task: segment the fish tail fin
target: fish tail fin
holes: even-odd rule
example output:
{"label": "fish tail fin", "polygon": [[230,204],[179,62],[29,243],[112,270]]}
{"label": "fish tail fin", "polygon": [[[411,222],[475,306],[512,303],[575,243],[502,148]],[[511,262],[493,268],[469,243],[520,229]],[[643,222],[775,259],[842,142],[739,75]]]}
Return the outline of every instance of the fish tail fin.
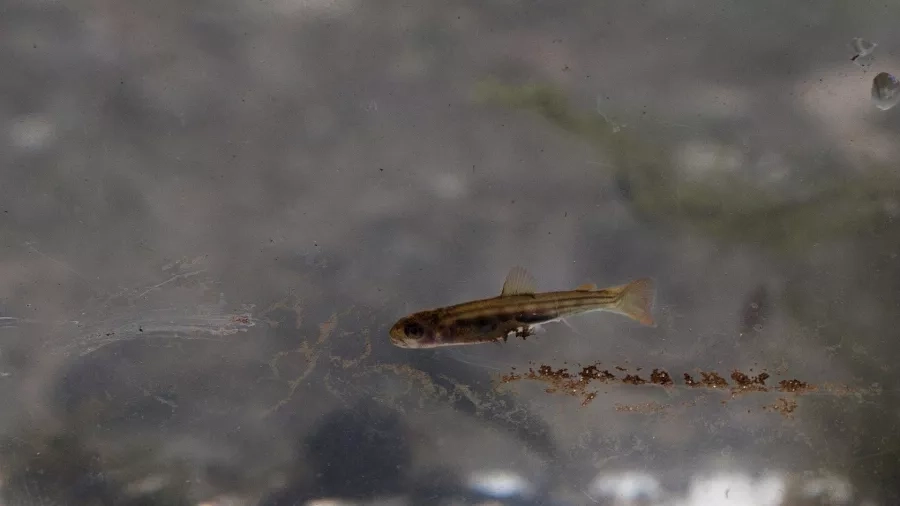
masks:
{"label": "fish tail fin", "polygon": [[655,323],[652,312],[655,296],[655,284],[653,280],[648,278],[643,278],[634,281],[622,287],[622,291],[616,305],[617,312],[629,317],[645,325],[655,327]]}

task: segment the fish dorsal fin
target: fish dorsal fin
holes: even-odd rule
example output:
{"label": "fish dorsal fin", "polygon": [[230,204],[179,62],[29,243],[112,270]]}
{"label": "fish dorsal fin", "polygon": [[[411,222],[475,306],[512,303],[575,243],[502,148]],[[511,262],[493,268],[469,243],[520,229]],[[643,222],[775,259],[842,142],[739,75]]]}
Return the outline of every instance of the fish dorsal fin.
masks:
{"label": "fish dorsal fin", "polygon": [[523,295],[527,294],[533,296],[536,292],[536,283],[533,277],[527,270],[522,267],[517,266],[512,268],[509,272],[506,278],[502,289],[501,296]]}
{"label": "fish dorsal fin", "polygon": [[575,288],[576,291],[596,291],[598,287],[597,286],[596,284],[592,283],[584,283]]}

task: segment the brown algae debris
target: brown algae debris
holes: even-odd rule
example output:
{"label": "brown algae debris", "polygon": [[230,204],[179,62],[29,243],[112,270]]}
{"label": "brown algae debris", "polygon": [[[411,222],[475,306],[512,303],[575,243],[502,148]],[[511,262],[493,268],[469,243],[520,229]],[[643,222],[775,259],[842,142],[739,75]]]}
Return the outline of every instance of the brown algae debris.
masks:
{"label": "brown algae debris", "polygon": [[732,389],[732,393],[734,394],[751,391],[764,392],[768,391],[765,382],[770,376],[764,372],[754,376],[750,376],[738,370],[734,370],[731,375],[731,379],[734,381],[735,385]]}
{"label": "brown algae debris", "polygon": [[583,368],[579,375],[584,381],[597,380],[607,381],[616,379],[615,375],[606,370],[600,370],[596,365],[592,365]]}
{"label": "brown algae debris", "polygon": [[540,365],[537,369],[531,368],[524,374],[511,373],[501,377],[501,383],[507,383],[524,379],[542,381],[548,385],[545,391],[549,393],[559,392],[574,396],[581,396],[583,400],[582,405],[586,405],[596,397],[596,393],[588,390],[589,385],[596,380],[605,382],[616,377],[605,370],[601,370],[595,365],[587,366],[576,372],[570,372],[568,368],[555,369],[547,365]]}
{"label": "brown algae debris", "polygon": [[651,414],[663,412],[668,406],[655,402],[651,402],[636,404],[625,404],[615,403],[615,410],[618,412],[626,412],[646,414]]}
{"label": "brown algae debris", "polygon": [[622,380],[623,383],[633,385],[642,385],[647,383],[647,381],[637,375],[626,375]]}
{"label": "brown algae debris", "polygon": [[784,416],[790,418],[796,409],[797,408],[797,404],[796,400],[782,397],[777,399],[774,404],[764,406],[763,409],[780,413]]}
{"label": "brown algae debris", "polygon": [[648,381],[636,375],[627,375],[621,379],[606,369],[599,369],[599,363],[586,366],[576,371],[571,371],[567,368],[556,369],[544,363],[536,368],[531,368],[525,373],[511,372],[500,377],[500,384],[506,384],[524,379],[540,381],[547,384],[546,393],[564,393],[569,395],[583,397],[582,405],[587,405],[597,397],[597,392],[590,390],[590,386],[593,382],[608,383],[614,381],[620,381],[625,384],[640,385],[648,383]]}
{"label": "brown algae debris", "polygon": [[658,369],[653,369],[650,381],[655,384],[663,386],[670,386],[674,383],[670,375],[666,371]]}
{"label": "brown algae debris", "polygon": [[706,372],[701,371],[700,373],[702,378],[700,383],[709,388],[723,388],[729,386],[727,381],[714,371]]}
{"label": "brown algae debris", "polygon": [[[525,379],[541,381],[547,384],[546,393],[561,393],[581,397],[583,407],[598,397],[598,392],[590,387],[595,380],[605,384],[614,382],[632,386],[655,385],[671,388],[676,388],[671,375],[667,371],[657,368],[653,369],[648,380],[637,374],[625,374],[618,376],[607,369],[599,369],[599,363],[574,369],[564,368],[556,369],[548,365],[541,365],[535,368],[529,368],[528,373],[513,372],[500,376],[500,382],[505,384]],[[688,373],[683,373],[684,385],[689,388],[700,388],[716,390],[730,389],[732,399],[737,395],[751,392],[764,393],[771,390],[796,395],[806,394],[819,390],[816,386],[797,379],[780,380],[775,387],[769,387],[766,382],[772,377],[769,373],[763,371],[753,376],[736,369],[729,375],[731,382],[715,371],[699,371],[699,380]],[[776,411],[786,415],[792,413],[796,408],[797,402],[791,398],[779,398],[775,404],[763,407],[768,411]],[[658,409],[649,409],[650,404],[630,405],[617,405],[616,410],[622,412],[636,412],[647,413],[661,411]],[[836,395],[848,395],[859,392],[850,388],[825,385],[822,391]],[[628,371],[622,367],[612,367],[617,371]]]}
{"label": "brown algae debris", "polygon": [[795,379],[791,379],[789,380],[783,380],[779,382],[778,390],[783,392],[796,393],[805,393],[815,391],[816,387],[805,382]]}
{"label": "brown algae debris", "polygon": [[690,374],[686,373],[683,374],[684,381],[687,386],[693,387],[697,387],[701,385],[701,383],[697,382]]}
{"label": "brown algae debris", "polygon": [[251,317],[245,313],[240,315],[234,315],[230,318],[230,322],[235,324],[246,325],[252,325]]}

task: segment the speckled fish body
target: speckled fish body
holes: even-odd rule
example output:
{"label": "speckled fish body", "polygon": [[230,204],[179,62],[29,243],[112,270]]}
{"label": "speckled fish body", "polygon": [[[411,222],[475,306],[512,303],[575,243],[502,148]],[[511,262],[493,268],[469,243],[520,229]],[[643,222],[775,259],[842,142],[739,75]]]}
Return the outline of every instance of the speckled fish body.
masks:
{"label": "speckled fish body", "polygon": [[541,325],[583,313],[595,311],[610,311],[625,315],[646,325],[654,325],[651,311],[654,295],[653,280],[644,278],[625,285],[601,289],[589,284],[580,286],[574,290],[538,293],[534,291],[534,280],[523,268],[515,268],[508,274],[501,296],[415,313],[399,320],[390,330],[392,344],[405,348],[429,348],[475,344],[505,340],[510,336],[528,337]]}

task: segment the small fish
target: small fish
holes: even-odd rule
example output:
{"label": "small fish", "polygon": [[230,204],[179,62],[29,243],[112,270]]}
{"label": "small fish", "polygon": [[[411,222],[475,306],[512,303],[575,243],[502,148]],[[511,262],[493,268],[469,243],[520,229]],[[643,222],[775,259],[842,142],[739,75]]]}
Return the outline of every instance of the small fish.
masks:
{"label": "small fish", "polygon": [[850,60],[862,66],[865,66],[866,57],[870,56],[874,51],[878,44],[859,37],[857,37],[852,39],[851,45],[856,53]]}
{"label": "small fish", "polygon": [[500,296],[446,307],[418,312],[399,320],[390,330],[391,341],[396,346],[403,348],[428,348],[485,343],[508,339],[511,335],[524,338],[533,335],[538,326],[582,313],[597,311],[609,311],[625,315],[645,325],[655,326],[652,309],[655,293],[654,281],[646,277],[624,285],[600,289],[595,284],[584,284],[571,291],[537,293],[534,279],[524,268],[514,267],[507,276]]}

